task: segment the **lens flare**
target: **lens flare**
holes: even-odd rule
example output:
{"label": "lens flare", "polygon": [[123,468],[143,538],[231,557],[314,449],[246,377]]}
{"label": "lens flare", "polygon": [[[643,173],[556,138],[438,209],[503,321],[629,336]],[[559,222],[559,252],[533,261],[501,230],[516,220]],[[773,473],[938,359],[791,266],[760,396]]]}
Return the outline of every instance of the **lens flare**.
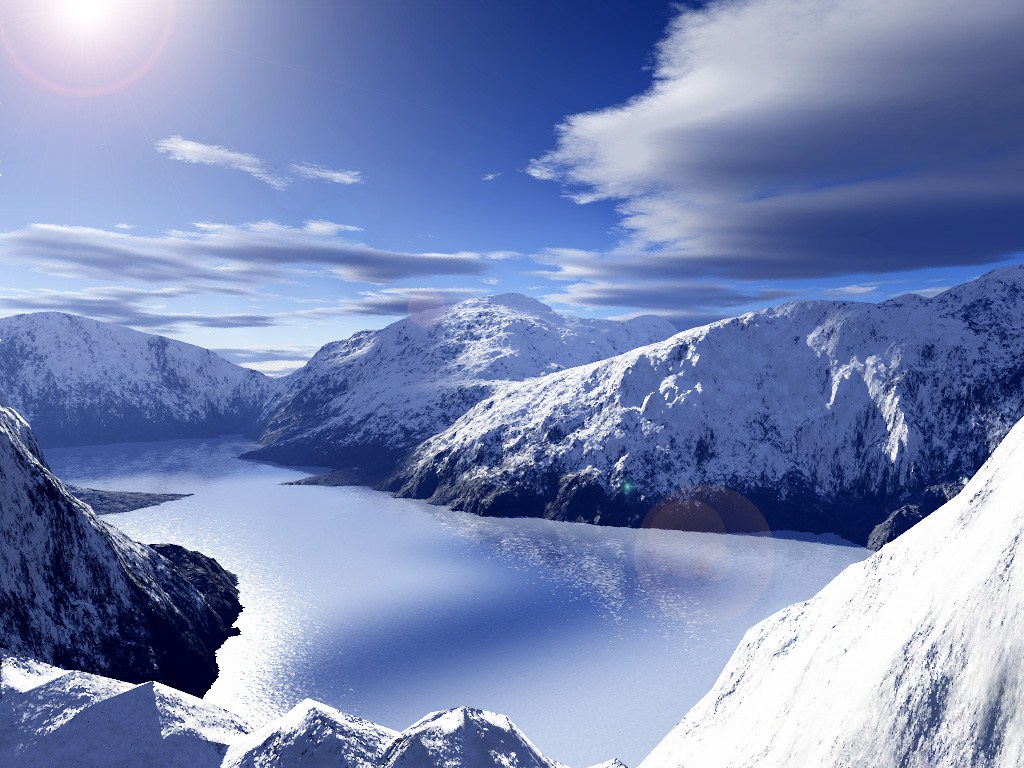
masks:
{"label": "lens flare", "polygon": [[51,91],[71,96],[97,96],[119,91],[134,83],[149,71],[163,53],[170,37],[174,13],[173,0],[0,0],[0,44],[10,61],[32,82]]}
{"label": "lens flare", "polygon": [[[678,492],[662,500],[648,514],[637,537],[634,554],[639,585],[646,596],[673,618],[695,624],[718,624],[737,618],[754,606],[770,584],[774,568],[774,544],[768,524],[757,508],[742,494],[721,487],[703,486]],[[758,536],[763,541],[752,551],[749,538],[739,541],[733,534]],[[685,546],[680,546],[680,537],[686,537]]]}

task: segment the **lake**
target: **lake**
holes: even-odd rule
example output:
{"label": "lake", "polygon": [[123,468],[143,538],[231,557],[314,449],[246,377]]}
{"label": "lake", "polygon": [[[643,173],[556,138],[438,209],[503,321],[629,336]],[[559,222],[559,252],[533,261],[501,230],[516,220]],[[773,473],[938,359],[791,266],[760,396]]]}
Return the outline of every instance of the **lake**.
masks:
{"label": "lake", "polygon": [[253,443],[229,438],[47,450],[47,460],[67,483],[100,489],[195,494],[182,500],[105,519],[146,543],[175,543],[209,554],[238,576],[244,610],[238,622],[241,635],[228,640],[218,654],[220,676],[205,699],[240,713],[258,726],[307,697],[399,730],[431,711],[467,704],[507,714],[547,756],[579,768],[616,756],[634,767],[711,686],[747,628],[780,608],[813,595],[844,568],[872,553],[829,539],[737,536],[653,530],[636,531],[539,520],[485,519],[367,489],[281,485],[310,473],[236,458]]}

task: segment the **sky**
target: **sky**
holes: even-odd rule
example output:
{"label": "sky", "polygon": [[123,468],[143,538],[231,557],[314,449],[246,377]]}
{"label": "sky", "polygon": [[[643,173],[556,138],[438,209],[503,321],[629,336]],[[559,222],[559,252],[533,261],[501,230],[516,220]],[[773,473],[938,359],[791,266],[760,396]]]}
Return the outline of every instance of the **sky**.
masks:
{"label": "sky", "polygon": [[179,338],[272,374],[294,369],[324,343],[391,322],[406,314],[476,296],[515,291],[535,296],[562,312],[616,318],[659,313],[681,329],[785,301],[808,299],[880,300],[912,290],[930,295],[1003,264],[1024,261],[1024,10],[1019,0],[720,0],[671,3],[660,0],[525,0],[521,2],[396,0],[1,0],[0,28],[0,315],[43,310],[66,311]]}

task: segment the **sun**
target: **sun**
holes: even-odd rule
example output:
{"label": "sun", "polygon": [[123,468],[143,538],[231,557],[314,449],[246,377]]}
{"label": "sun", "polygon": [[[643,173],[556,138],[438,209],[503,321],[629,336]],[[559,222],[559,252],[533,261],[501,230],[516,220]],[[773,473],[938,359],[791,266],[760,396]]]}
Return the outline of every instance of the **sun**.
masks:
{"label": "sun", "polygon": [[171,35],[175,0],[0,0],[0,52],[30,80],[50,90],[69,95],[84,96],[101,95],[118,91],[139,80],[159,58]]}
{"label": "sun", "polygon": [[89,37],[94,36],[108,29],[117,22],[117,4],[111,0],[62,0],[55,9],[56,20],[64,27],[65,31]]}

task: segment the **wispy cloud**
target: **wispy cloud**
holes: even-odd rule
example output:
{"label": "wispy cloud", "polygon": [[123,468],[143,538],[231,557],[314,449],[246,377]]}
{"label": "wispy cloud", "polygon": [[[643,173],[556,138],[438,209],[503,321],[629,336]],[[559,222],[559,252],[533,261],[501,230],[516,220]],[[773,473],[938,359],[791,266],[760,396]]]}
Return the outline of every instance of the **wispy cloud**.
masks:
{"label": "wispy cloud", "polygon": [[185,313],[168,311],[163,302],[197,294],[186,288],[168,288],[148,290],[122,286],[101,286],[72,291],[43,290],[23,291],[10,291],[0,294],[0,307],[9,312],[32,312],[55,311],[86,316],[95,319],[150,330],[173,331],[183,327],[232,328],[265,327],[277,324],[277,318],[268,314],[221,314]]}
{"label": "wispy cloud", "polygon": [[304,265],[323,268],[342,280],[380,284],[406,278],[442,275],[481,275],[489,269],[486,260],[477,253],[413,253],[385,250],[349,240],[341,235],[351,228],[322,221],[314,221],[298,228],[271,222],[259,222],[237,226],[203,222],[189,231],[173,231],[152,237],[127,232],[49,224],[35,224],[20,230],[0,232],[0,263],[14,263],[60,276],[106,280],[113,274],[136,282],[228,289],[277,278]]}
{"label": "wispy cloud", "polygon": [[306,179],[327,181],[333,183],[348,185],[362,183],[362,172],[350,170],[333,170],[323,166],[307,163],[295,163],[290,166],[291,173]]}
{"label": "wispy cloud", "polygon": [[404,316],[427,310],[434,310],[451,306],[467,299],[481,295],[482,291],[466,288],[388,288],[378,291],[361,293],[359,298],[343,301],[337,307],[321,310],[311,310],[310,313],[323,312],[339,313],[347,315],[371,315]]}
{"label": "wispy cloud", "polygon": [[545,295],[543,301],[588,309],[636,308],[621,317],[634,317],[639,314],[654,314],[664,317],[681,329],[704,324],[753,308],[801,297],[801,293],[797,290],[707,281],[658,281],[604,282],[597,281],[572,284],[558,293]]}
{"label": "wispy cloud", "polygon": [[157,142],[156,147],[157,151],[167,155],[173,159],[189,163],[216,166],[235,170],[246,173],[276,189],[281,190],[287,187],[290,180],[269,170],[263,160],[254,155],[236,151],[217,145],[206,144],[186,139],[180,136],[173,136]]}
{"label": "wispy cloud", "polygon": [[483,181],[487,182],[495,180],[503,174],[500,172],[494,172],[492,173],[486,173],[481,177]]}
{"label": "wispy cloud", "polygon": [[561,181],[576,201],[618,200],[627,235],[616,252],[595,260],[590,273],[606,279],[632,273],[667,279],[714,275],[744,279],[793,278],[902,271],[921,267],[990,263],[1024,249],[1024,233],[1019,224],[1024,196],[1024,52],[1019,32],[1024,26],[1024,5],[1017,0],[964,3],[957,0],[846,0],[751,0],[713,3],[680,14],[659,48],[655,81],[649,91],[619,106],[565,118],[556,148],[530,165],[533,177]]}

